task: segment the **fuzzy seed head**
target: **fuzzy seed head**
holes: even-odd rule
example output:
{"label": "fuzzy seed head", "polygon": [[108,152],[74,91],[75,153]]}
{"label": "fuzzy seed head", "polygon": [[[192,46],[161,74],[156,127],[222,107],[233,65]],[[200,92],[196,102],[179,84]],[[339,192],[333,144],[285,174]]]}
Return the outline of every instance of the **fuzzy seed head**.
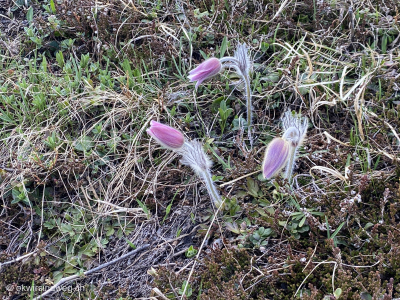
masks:
{"label": "fuzzy seed head", "polygon": [[247,46],[244,42],[243,44],[239,44],[237,48],[234,53],[234,57],[236,58],[238,62],[238,66],[243,76],[248,76],[250,72],[251,66],[251,60],[248,54],[248,50]]}
{"label": "fuzzy seed head", "polygon": [[282,124],[284,131],[282,138],[291,143],[292,146],[296,148],[303,142],[307,132],[308,124],[308,120],[299,113],[295,113],[288,110],[284,115],[282,119]]}

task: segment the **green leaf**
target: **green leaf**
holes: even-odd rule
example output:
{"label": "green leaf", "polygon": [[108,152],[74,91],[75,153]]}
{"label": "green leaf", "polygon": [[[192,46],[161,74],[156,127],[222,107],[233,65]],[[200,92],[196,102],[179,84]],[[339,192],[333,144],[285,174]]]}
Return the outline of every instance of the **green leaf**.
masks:
{"label": "green leaf", "polygon": [[222,97],[219,97],[212,102],[210,108],[212,113],[216,114],[218,111],[221,105],[221,102],[227,99],[226,98],[225,96],[220,96]]}
{"label": "green leaf", "polygon": [[384,53],[385,55],[387,48],[387,39],[388,37],[386,33],[382,36],[382,53]]}
{"label": "green leaf", "polygon": [[297,232],[302,233],[310,231],[309,230],[309,226],[307,225],[305,225],[297,229]]}
{"label": "green leaf", "polygon": [[254,197],[258,197],[259,186],[258,185],[256,181],[249,177],[247,179],[247,190],[251,196],[252,195]]}
{"label": "green leaf", "polygon": [[26,17],[28,22],[31,23],[33,20],[33,9],[31,5],[27,11]]}
{"label": "green leaf", "polygon": [[56,283],[62,279],[63,277],[63,273],[61,271],[57,271],[53,273],[53,282]]}
{"label": "green leaf", "polygon": [[324,216],[324,213],[322,212],[313,212],[311,211],[310,213],[315,216]]}
{"label": "green leaf", "polygon": [[136,249],[136,246],[130,241],[126,238],[125,237],[126,242],[130,245],[131,248]]}
{"label": "green leaf", "polygon": [[92,139],[88,136],[83,136],[77,140],[75,144],[74,148],[79,151],[86,152],[92,149],[94,145]]}
{"label": "green leaf", "polygon": [[51,10],[53,13],[54,15],[56,13],[56,9],[55,5],[54,0],[50,0],[50,4]]}
{"label": "green leaf", "polygon": [[30,299],[33,299],[34,295],[35,288],[34,287],[34,280],[32,280],[31,289],[30,295]]}
{"label": "green leaf", "polygon": [[335,238],[335,237],[339,232],[342,228],[344,226],[345,222],[343,222],[343,223],[339,225],[339,226],[332,235],[331,237],[332,239]]}
{"label": "green leaf", "polygon": [[327,217],[325,214],[325,218],[327,230],[327,236],[329,240],[331,238],[330,233],[330,228]]}
{"label": "green leaf", "polygon": [[342,293],[342,289],[341,288],[337,288],[334,292],[335,293],[333,293],[336,299],[338,299]]}
{"label": "green leaf", "polygon": [[360,298],[364,300],[371,300],[373,299],[371,295],[367,292],[363,292],[360,294]]}
{"label": "green leaf", "polygon": [[226,36],[225,36],[222,41],[220,51],[220,57],[221,59],[224,55],[228,46],[228,41]]}
{"label": "green leaf", "polygon": [[369,222],[365,225],[364,229],[366,230],[369,229],[369,228],[374,226],[374,224]]}
{"label": "green leaf", "polygon": [[108,237],[114,234],[115,231],[113,227],[111,225],[106,232],[106,236]]}
{"label": "green leaf", "polygon": [[136,202],[137,200],[139,206],[141,207],[148,217],[149,219],[150,217],[150,213],[148,209],[145,204],[140,201],[141,200],[136,199]]}
{"label": "green leaf", "polygon": [[302,227],[304,224],[306,220],[306,216],[304,216],[300,222],[299,225],[299,227]]}
{"label": "green leaf", "polygon": [[173,202],[173,201],[167,206],[165,215],[162,222],[163,223],[168,216],[170,212]]}
{"label": "green leaf", "polygon": [[12,200],[11,204],[15,204],[21,201],[22,199],[19,197],[21,193],[20,192],[19,190],[13,189],[12,192],[12,196],[13,200]]}
{"label": "green leaf", "polygon": [[170,204],[167,206],[165,215],[162,222],[163,224],[164,222],[168,216],[169,214],[174,200],[179,191],[179,188],[175,193]]}
{"label": "green leaf", "polygon": [[6,121],[4,122],[8,125],[9,124],[18,124],[13,119],[12,114],[9,113],[4,111],[0,108],[0,120]]}
{"label": "green leaf", "polygon": [[259,208],[254,209],[262,216],[266,217],[270,217],[269,216],[264,210],[265,209]]}
{"label": "green leaf", "polygon": [[63,55],[62,51],[58,51],[56,54],[56,60],[58,63],[61,69],[62,68],[63,68],[65,64],[64,56]]}

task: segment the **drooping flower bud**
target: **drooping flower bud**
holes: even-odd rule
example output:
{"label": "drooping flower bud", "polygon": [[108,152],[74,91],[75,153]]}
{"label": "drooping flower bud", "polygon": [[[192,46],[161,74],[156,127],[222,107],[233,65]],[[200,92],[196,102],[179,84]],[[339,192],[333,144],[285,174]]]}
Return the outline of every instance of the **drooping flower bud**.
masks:
{"label": "drooping flower bud", "polygon": [[289,143],[285,140],[281,138],[274,138],[267,147],[262,167],[264,178],[269,179],[277,175],[285,166],[289,157],[289,153],[290,147]]}
{"label": "drooping flower bud", "polygon": [[183,145],[185,141],[183,134],[179,131],[169,126],[160,123],[155,121],[150,122],[151,128],[147,129],[147,133],[157,141],[158,143],[166,148],[173,150],[180,150]]}
{"label": "drooping flower bud", "polygon": [[221,71],[222,65],[219,59],[213,57],[208,59],[202,63],[197,67],[191,71],[189,73],[188,79],[189,78],[191,82],[196,81],[197,81],[196,85],[195,86],[196,88],[205,80],[217,74]]}

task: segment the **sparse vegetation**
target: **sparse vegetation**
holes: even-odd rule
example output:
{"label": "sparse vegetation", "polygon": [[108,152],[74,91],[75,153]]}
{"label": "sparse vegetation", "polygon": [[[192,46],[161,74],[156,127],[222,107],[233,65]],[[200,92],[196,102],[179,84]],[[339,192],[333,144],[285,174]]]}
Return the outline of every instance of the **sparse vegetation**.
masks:
{"label": "sparse vegetation", "polygon": [[[400,299],[400,118],[400,7],[396,0],[354,1],[350,3],[334,1],[278,1],[262,0],[240,1],[116,1],[0,0],[0,296],[5,299],[36,299],[63,279],[76,275],[75,280],[64,282],[47,299],[250,299]],[[187,140],[200,140],[212,162],[212,179],[224,203],[217,212],[204,184],[175,153],[160,147],[146,132],[152,119],[180,130]],[[261,168],[267,144],[283,134],[281,119],[288,110],[308,118],[307,137],[296,147],[296,161],[288,175],[265,180]],[[238,74],[225,70],[196,87],[187,77],[191,70],[210,57],[232,57],[238,46],[245,44],[253,63],[250,71],[251,91]]]}

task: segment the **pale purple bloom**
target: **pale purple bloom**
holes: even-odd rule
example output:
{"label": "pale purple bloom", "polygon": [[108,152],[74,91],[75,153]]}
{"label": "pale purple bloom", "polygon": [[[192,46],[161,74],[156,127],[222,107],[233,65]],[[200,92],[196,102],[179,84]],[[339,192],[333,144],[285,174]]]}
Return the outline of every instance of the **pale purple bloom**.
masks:
{"label": "pale purple bloom", "polygon": [[220,72],[222,67],[221,63],[219,59],[213,57],[208,59],[202,63],[197,67],[191,71],[189,73],[188,79],[189,78],[191,82],[196,81],[197,81],[196,85],[195,86],[196,88],[205,80],[212,77]]}
{"label": "pale purple bloom", "polygon": [[165,147],[172,150],[176,150],[180,149],[183,145],[185,141],[183,134],[179,131],[169,126],[160,123],[155,121],[150,122],[151,128],[147,129],[147,133],[152,137],[160,144]]}
{"label": "pale purple bloom", "polygon": [[277,175],[285,166],[289,157],[289,153],[290,147],[289,143],[285,140],[281,138],[274,138],[270,143],[267,148],[262,166],[264,178],[269,179]]}

